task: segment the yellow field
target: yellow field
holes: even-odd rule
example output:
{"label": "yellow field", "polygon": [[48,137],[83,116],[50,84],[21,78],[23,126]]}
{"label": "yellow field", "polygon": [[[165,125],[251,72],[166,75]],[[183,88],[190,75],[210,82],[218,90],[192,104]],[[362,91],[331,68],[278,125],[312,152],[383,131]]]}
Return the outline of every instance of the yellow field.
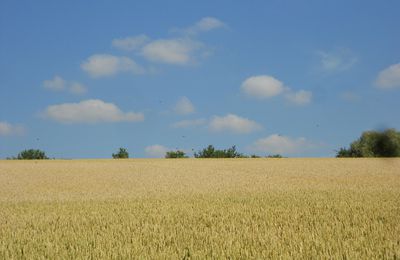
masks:
{"label": "yellow field", "polygon": [[38,258],[61,259],[138,258],[144,259],[223,258],[239,259],[260,258],[339,258],[343,259],[400,258],[400,159],[163,159],[130,159],[126,160],[96,160],[0,161],[0,259],[34,259]]}

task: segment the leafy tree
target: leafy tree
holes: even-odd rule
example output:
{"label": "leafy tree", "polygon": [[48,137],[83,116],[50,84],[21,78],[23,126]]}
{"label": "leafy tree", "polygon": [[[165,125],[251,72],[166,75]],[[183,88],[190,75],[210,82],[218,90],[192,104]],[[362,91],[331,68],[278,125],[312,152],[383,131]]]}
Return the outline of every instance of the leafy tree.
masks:
{"label": "leafy tree", "polygon": [[37,149],[27,149],[29,150],[24,150],[18,154],[16,159],[21,160],[35,160],[46,159],[50,159],[46,156],[45,152]]}
{"label": "leafy tree", "polygon": [[341,148],[337,153],[336,157],[400,157],[400,132],[398,132],[394,129],[387,129],[383,131],[367,131],[362,133],[361,137],[357,140],[351,143],[349,148]]}
{"label": "leafy tree", "polygon": [[113,154],[112,155],[113,158],[116,159],[122,159],[129,158],[129,154],[127,150],[128,149],[123,148],[119,148],[119,151],[117,153]]}
{"label": "leafy tree", "polygon": [[267,158],[283,158],[283,156],[279,154],[272,154],[274,155],[269,155],[265,157]]}
{"label": "leafy tree", "polygon": [[233,146],[229,148],[224,150],[220,150],[216,149],[211,145],[209,145],[209,146],[198,152],[193,155],[197,158],[241,158],[245,157],[244,155],[236,151],[236,146]]}
{"label": "leafy tree", "polygon": [[165,158],[187,158],[189,157],[185,154],[186,153],[180,150],[176,150],[178,151],[168,151],[165,156]]}

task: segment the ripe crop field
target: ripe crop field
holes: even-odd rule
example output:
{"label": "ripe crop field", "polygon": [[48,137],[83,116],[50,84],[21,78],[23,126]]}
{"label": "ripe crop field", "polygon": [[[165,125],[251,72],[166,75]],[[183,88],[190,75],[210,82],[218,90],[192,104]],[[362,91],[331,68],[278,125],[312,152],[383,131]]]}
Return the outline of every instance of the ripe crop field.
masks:
{"label": "ripe crop field", "polygon": [[229,258],[233,259],[272,258],[341,258],[346,259],[400,258],[400,159],[327,159],[169,159],[83,160],[11,161],[0,161],[0,259],[100,259],[104,258],[179,259]]}

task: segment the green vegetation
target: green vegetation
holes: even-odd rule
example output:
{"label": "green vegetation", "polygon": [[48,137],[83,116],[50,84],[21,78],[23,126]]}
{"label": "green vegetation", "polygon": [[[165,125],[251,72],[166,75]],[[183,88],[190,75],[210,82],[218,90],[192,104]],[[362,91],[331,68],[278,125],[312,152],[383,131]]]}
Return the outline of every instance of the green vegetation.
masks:
{"label": "green vegetation", "polygon": [[233,146],[230,148],[222,150],[215,149],[214,146],[210,145],[209,146],[198,152],[194,154],[195,158],[241,158],[245,157],[244,155],[236,151],[236,146]]}
{"label": "green vegetation", "polygon": [[274,155],[269,155],[265,157],[267,158],[283,158],[283,156],[279,154],[272,154]]}
{"label": "green vegetation", "polygon": [[124,159],[129,158],[129,154],[127,150],[128,149],[123,148],[119,148],[119,151],[117,153],[113,154],[112,155],[113,158],[116,159]]}
{"label": "green vegetation", "polygon": [[362,133],[361,137],[357,140],[351,143],[349,148],[341,148],[337,153],[336,157],[400,157],[400,132],[398,132],[394,129],[389,129],[382,131],[367,131]]}
{"label": "green vegetation", "polygon": [[165,156],[165,158],[188,158],[188,157],[185,153],[184,151],[178,150],[176,151],[168,151]]}
{"label": "green vegetation", "polygon": [[14,156],[6,159],[19,160],[35,160],[50,159],[46,156],[45,152],[37,149],[29,149],[21,151],[15,158]]}

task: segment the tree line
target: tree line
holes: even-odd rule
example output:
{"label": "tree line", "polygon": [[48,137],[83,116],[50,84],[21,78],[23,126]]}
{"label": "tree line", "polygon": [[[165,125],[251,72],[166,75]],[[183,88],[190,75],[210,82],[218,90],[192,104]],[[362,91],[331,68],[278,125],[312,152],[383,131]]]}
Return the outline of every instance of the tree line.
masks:
{"label": "tree line", "polygon": [[[356,140],[351,143],[348,148],[344,147],[340,148],[336,153],[336,157],[400,157],[400,132],[396,131],[396,129],[387,129],[382,131],[366,131]],[[254,154],[250,155],[246,155],[237,151],[236,146],[233,146],[227,149],[217,149],[212,145],[208,145],[208,146],[194,153],[194,158],[260,158],[262,157]],[[49,159],[45,152],[37,149],[28,149],[21,152],[16,156],[11,157],[6,159],[29,160]],[[174,158],[190,158],[183,150],[166,151],[165,158],[169,159]],[[117,159],[122,159],[129,158],[129,151],[125,148],[120,148],[117,152],[112,154],[112,158]],[[283,156],[279,154],[275,154],[266,156],[266,158],[282,158]]]}

